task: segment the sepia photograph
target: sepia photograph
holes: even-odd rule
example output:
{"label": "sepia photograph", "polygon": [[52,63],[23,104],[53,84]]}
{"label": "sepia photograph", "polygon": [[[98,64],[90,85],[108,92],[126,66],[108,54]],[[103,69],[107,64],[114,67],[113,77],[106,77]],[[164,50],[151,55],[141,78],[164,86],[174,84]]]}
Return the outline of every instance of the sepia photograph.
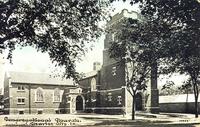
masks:
{"label": "sepia photograph", "polygon": [[200,89],[200,0],[0,0],[0,127],[93,127],[200,127],[200,99],[199,95]]}

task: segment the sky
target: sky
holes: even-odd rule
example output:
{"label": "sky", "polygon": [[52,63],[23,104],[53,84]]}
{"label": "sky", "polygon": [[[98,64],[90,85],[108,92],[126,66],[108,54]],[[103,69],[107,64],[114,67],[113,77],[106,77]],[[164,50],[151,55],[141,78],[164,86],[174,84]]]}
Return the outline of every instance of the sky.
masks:
{"label": "sky", "polygon": [[[51,69],[54,69],[49,58],[48,54],[37,52],[34,48],[30,47],[25,47],[23,48],[17,48],[13,53],[13,64],[10,64],[9,61],[6,61],[6,70],[9,71],[13,71],[32,72],[50,72]],[[92,70],[93,66],[93,62],[95,62],[97,61],[102,63],[103,55],[103,53],[102,55],[104,44],[103,46],[104,40],[104,35],[103,35],[92,45],[94,45],[93,50],[91,50],[84,56],[83,57],[83,61],[79,63],[77,63],[77,71],[80,72],[88,72]],[[119,13],[124,9],[132,10],[137,11],[138,9],[137,7],[133,6],[130,5],[129,2],[115,1],[112,5],[114,11],[111,12],[112,15]]]}
{"label": "sky", "polygon": [[[45,73],[50,73],[55,69],[52,64],[49,58],[48,54],[37,52],[34,48],[30,47],[19,48],[19,46],[13,53],[13,64],[9,64],[11,63],[7,60],[5,61],[4,68],[5,66],[4,71],[14,71],[27,72],[31,72],[36,73],[34,72]],[[76,68],[78,72],[88,72],[92,71],[93,67],[93,63],[97,61],[101,63],[103,62],[103,54],[104,40],[105,36],[103,35],[92,45],[94,45],[93,50],[89,51],[84,57],[83,55],[83,61],[77,63],[77,68]],[[130,11],[137,11],[139,10],[137,6],[138,5],[132,6],[128,3],[130,2],[124,2],[115,0],[117,1],[112,4],[114,11],[111,12],[111,15],[113,15],[117,13],[120,13],[123,9],[127,9]],[[178,81],[175,79],[179,78],[179,79],[183,77],[177,76],[173,76],[173,80]],[[166,78],[163,79],[163,83],[164,82],[168,79]],[[177,83],[181,83],[180,79]],[[1,68],[0,68],[1,70],[3,69]],[[2,77],[1,74],[0,77]]]}

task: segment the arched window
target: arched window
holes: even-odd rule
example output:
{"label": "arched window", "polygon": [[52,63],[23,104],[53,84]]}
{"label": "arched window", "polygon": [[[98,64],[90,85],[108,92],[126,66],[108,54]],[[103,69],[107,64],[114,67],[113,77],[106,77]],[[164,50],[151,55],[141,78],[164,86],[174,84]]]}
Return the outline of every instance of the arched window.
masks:
{"label": "arched window", "polygon": [[61,100],[61,96],[59,87],[58,89],[57,87],[54,91],[54,102],[60,102]]}
{"label": "arched window", "polygon": [[96,80],[97,79],[93,78],[91,80],[91,91],[95,91],[96,89]]}
{"label": "arched window", "polygon": [[36,101],[39,102],[43,102],[44,100],[44,93],[42,88],[40,86],[38,89],[37,87],[36,94]]}

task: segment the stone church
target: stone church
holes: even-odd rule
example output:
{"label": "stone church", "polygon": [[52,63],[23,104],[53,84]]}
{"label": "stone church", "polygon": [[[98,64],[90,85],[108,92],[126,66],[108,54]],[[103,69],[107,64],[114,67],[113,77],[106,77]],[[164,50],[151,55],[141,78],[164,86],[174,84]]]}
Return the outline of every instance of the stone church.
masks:
{"label": "stone church", "polygon": [[[117,66],[117,61],[109,57],[109,48],[111,44],[109,43],[111,39],[114,39],[115,30],[120,28],[122,21],[128,18],[134,18],[132,19],[142,20],[140,15],[136,12],[132,11],[133,12],[128,12],[128,10],[123,10],[122,12],[115,15],[112,18],[107,24],[107,29],[110,33],[107,33],[104,41],[103,59],[103,63],[102,67],[98,61],[94,63],[93,71],[85,74],[85,77],[80,81],[80,85],[82,89],[82,94],[84,97],[85,106],[81,108],[85,110],[83,111],[90,112],[103,113],[112,114],[131,113],[132,111],[132,97],[126,88],[125,69],[126,65],[122,66]],[[155,78],[151,78],[150,82],[148,84],[148,90],[144,93],[138,93],[136,96],[136,110],[147,111],[154,113],[159,113],[158,91],[157,86],[157,81]]]}

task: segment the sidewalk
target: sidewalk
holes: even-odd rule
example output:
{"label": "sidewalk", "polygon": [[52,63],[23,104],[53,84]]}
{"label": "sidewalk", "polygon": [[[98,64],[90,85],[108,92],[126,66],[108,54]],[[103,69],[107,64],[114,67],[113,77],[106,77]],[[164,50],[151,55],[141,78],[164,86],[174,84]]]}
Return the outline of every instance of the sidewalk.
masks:
{"label": "sidewalk", "polygon": [[[164,124],[184,123],[200,123],[200,115],[199,118],[195,118],[194,114],[190,114],[174,113],[165,113],[155,114],[143,112],[136,112],[136,117],[135,115],[136,120],[134,121],[142,121],[159,122],[159,123],[162,122]],[[117,120],[132,121],[131,118],[132,118],[131,114],[127,114],[126,116],[120,115],[111,115],[97,114],[91,113],[93,114],[76,114],[78,117],[85,118],[92,120],[99,121],[104,121],[108,120],[117,121]]]}
{"label": "sidewalk", "polygon": [[[187,125],[189,126],[186,127],[194,127],[189,125],[193,125],[198,123],[200,126],[200,118],[195,118],[193,114],[189,114],[171,113],[165,113],[155,114],[140,112],[136,112],[136,120],[131,120],[131,114],[127,114],[125,117],[122,115],[109,115],[101,114],[89,113],[69,114],[52,114],[32,115],[4,115],[0,116],[0,126],[3,122],[5,124],[4,125],[8,123],[16,123],[14,122],[6,122],[4,117],[8,117],[10,119],[31,119],[35,118],[43,120],[45,119],[49,119],[52,121],[48,123],[53,123],[53,126],[58,126],[58,125],[57,121],[56,123],[56,119],[62,120],[63,121],[59,123],[64,123],[63,124],[59,126],[70,126],[71,122],[68,121],[71,120],[76,120],[75,124],[78,126],[86,126],[84,125],[91,126],[101,126],[106,125],[106,126],[110,125],[137,126],[153,126],[157,125],[157,126],[161,125],[162,127],[165,126],[171,125],[170,127],[178,124]],[[22,122],[18,122],[18,124],[24,123]],[[81,122],[76,122],[79,121]]]}

